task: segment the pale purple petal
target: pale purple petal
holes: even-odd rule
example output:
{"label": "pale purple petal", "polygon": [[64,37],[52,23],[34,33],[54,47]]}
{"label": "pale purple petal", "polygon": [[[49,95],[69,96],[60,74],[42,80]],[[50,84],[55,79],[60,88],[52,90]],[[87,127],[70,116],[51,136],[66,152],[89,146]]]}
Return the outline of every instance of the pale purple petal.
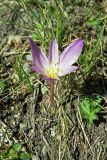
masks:
{"label": "pale purple petal", "polygon": [[49,65],[49,61],[46,56],[37,45],[36,42],[35,42],[30,38],[29,37],[30,43],[30,44],[32,52],[33,61],[36,66],[39,66],[39,68],[45,68],[46,69]]}
{"label": "pale purple petal", "polygon": [[58,49],[58,45],[56,39],[55,39],[51,41],[49,51],[49,56],[48,56],[50,64],[52,61],[56,64],[59,63],[59,58]]}
{"label": "pale purple petal", "polygon": [[42,80],[51,80],[49,77],[43,76],[42,75]]}
{"label": "pale purple petal", "polygon": [[47,76],[47,71],[46,73],[45,69],[40,68],[36,66],[30,66],[30,68],[31,70],[40,74],[44,76]]}
{"label": "pale purple petal", "polygon": [[50,80],[54,79],[55,80],[59,80],[59,77],[54,78],[56,79],[45,76],[42,76],[42,80]]}
{"label": "pale purple petal", "polygon": [[71,66],[67,68],[66,69],[59,72],[58,76],[62,76],[70,73],[73,72],[78,69],[78,66]]}
{"label": "pale purple petal", "polygon": [[75,61],[76,63],[76,61],[79,57],[83,47],[83,40],[77,39],[79,40],[76,40],[72,43],[67,46],[60,56],[60,65],[61,69],[65,68],[67,65],[67,67],[71,66]]}

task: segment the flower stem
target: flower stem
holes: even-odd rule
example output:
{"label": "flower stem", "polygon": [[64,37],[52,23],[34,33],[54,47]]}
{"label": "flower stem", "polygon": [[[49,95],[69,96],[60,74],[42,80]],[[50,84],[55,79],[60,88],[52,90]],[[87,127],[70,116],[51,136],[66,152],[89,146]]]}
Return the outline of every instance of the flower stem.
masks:
{"label": "flower stem", "polygon": [[54,79],[50,80],[50,105],[53,112],[54,109],[54,80],[52,80]]}

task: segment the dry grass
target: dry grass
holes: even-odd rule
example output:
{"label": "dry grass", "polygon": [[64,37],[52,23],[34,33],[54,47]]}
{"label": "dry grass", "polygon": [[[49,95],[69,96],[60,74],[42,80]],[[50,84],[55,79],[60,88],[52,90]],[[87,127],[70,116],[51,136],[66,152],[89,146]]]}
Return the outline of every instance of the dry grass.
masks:
{"label": "dry grass", "polygon": [[[55,1],[51,3],[47,1],[43,3],[39,1],[35,1],[36,5],[30,1],[18,0],[8,2],[7,0],[0,3],[1,8],[0,11],[1,16],[0,21],[1,27],[0,62],[0,72],[2,83],[0,95],[1,125],[0,131],[1,135],[1,151],[6,149],[14,142],[20,142],[26,150],[31,152],[33,159],[42,160],[106,160],[107,158],[106,154],[107,150],[107,125],[106,100],[107,92],[106,94],[107,86],[107,62],[106,47],[107,39],[106,34],[107,30],[106,27],[107,23],[106,8],[106,3],[98,1],[81,1],[69,2]],[[29,71],[28,67],[28,58],[30,54],[30,50],[28,42],[28,36],[33,34],[34,38],[38,41],[43,48],[47,51],[49,41],[54,37],[56,37],[58,41],[60,50],[64,50],[62,49],[75,38],[79,37],[83,37],[85,41],[84,50],[78,62],[80,69],[75,73],[62,78],[59,82],[56,83],[55,90],[55,105],[56,109],[54,113],[51,113],[49,97],[49,83],[46,81],[42,81],[40,76]],[[102,102],[100,105],[102,109],[101,118],[97,123],[90,125],[82,117],[79,106],[82,99],[86,96],[92,96],[94,95],[98,95],[102,97]]]}

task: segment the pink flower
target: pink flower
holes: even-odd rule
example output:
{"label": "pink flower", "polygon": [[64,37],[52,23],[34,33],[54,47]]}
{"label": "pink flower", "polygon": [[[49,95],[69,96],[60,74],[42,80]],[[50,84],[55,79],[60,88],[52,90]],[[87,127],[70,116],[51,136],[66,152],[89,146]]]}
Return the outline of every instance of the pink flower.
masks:
{"label": "pink flower", "polygon": [[31,38],[29,38],[30,42],[31,49],[32,51],[33,63],[32,70],[42,75],[43,79],[49,80],[52,79],[56,79],[58,80],[60,76],[62,76],[70,73],[75,71],[79,67],[71,65],[76,62],[79,57],[83,47],[83,41],[82,39],[78,39],[74,41],[65,48],[63,52],[62,52],[59,57],[58,50],[58,45],[56,39],[55,39],[51,41],[49,49],[49,54],[47,59],[47,57],[43,52]]}

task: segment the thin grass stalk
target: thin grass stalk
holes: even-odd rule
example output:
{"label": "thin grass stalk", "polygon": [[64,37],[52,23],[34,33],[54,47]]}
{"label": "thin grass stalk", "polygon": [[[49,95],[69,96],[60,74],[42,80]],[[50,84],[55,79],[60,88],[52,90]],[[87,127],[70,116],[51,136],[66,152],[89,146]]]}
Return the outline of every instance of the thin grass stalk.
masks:
{"label": "thin grass stalk", "polygon": [[14,24],[14,22],[8,22],[4,19],[1,19],[0,17],[0,21],[7,23],[5,24],[14,25],[14,26],[15,27],[18,29],[28,31],[34,33],[35,33],[35,31],[28,29],[30,28],[26,28],[24,27],[19,25],[15,25]]}
{"label": "thin grass stalk", "polygon": [[[6,3],[2,2],[2,3],[12,11],[14,12],[14,9],[11,7]],[[28,23],[19,15],[18,15],[21,19],[23,22],[24,24],[25,22],[28,26]]]}
{"label": "thin grass stalk", "polygon": [[[21,0],[21,1],[23,4],[22,5],[24,9],[28,15],[29,17],[35,25],[36,26],[37,25],[32,19],[32,17],[27,9],[28,6],[26,4],[24,0]],[[41,39],[42,37],[40,30],[39,31],[38,27],[36,27],[38,33],[39,33]],[[31,7],[30,10],[31,11],[32,11]],[[17,0],[16,0],[17,2],[19,1]],[[21,4],[20,3],[20,5],[21,5]],[[34,14],[33,13],[33,15],[34,15]],[[37,17],[36,18],[37,20]],[[39,21],[39,23],[40,23],[40,22]]]}
{"label": "thin grass stalk", "polygon": [[[50,20],[52,28],[51,30],[53,38],[54,37],[55,37],[54,29],[52,19],[52,18],[48,16],[50,15],[45,15],[43,11],[43,8],[42,8],[40,3],[37,1],[39,0],[37,0],[36,4],[38,7],[39,11],[41,14],[42,17],[43,15],[43,21],[44,25],[47,25],[48,27],[49,20]],[[44,32],[48,35],[51,35],[47,32]],[[45,5],[44,6],[45,8]],[[44,26],[43,25],[43,27],[44,27]]]}

